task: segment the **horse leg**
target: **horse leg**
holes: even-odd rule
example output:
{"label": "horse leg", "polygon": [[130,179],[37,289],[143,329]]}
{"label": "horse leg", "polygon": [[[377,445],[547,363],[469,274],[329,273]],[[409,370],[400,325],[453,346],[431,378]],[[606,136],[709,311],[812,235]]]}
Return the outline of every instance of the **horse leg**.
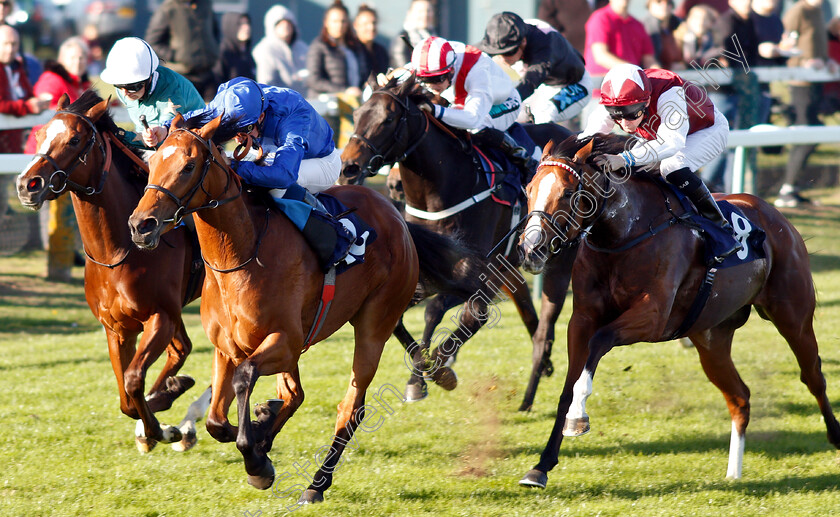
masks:
{"label": "horse leg", "polygon": [[406,364],[411,372],[411,376],[406,386],[406,390],[405,394],[406,402],[414,402],[422,400],[428,396],[428,388],[422,374],[426,367],[422,362],[418,363],[415,357],[423,357],[419,355],[421,344],[415,341],[413,337],[404,326],[402,315],[394,330],[393,334],[402,345],[406,353],[404,357]]}
{"label": "horse leg", "polygon": [[182,440],[171,444],[172,449],[178,452],[184,452],[194,447],[197,442],[197,435],[196,422],[202,418],[207,411],[210,404],[212,393],[212,389],[209,385],[202,394],[195,401],[190,404],[184,417],[177,427],[182,432]]}
{"label": "horse leg", "polygon": [[254,427],[255,440],[258,447],[267,453],[271,450],[274,438],[282,429],[285,424],[302,404],[304,400],[304,393],[300,380],[299,368],[296,364],[292,372],[282,372],[277,374],[276,390],[278,398],[269,400],[265,403],[257,404],[254,409],[256,420]]}
{"label": "horse leg", "polygon": [[550,357],[554,339],[556,322],[562,310],[571,278],[571,271],[576,255],[576,247],[562,252],[547,263],[543,275],[544,281],[539,322],[537,329],[533,337],[532,372],[519,411],[528,411],[532,407],[539,382],[541,376],[550,376],[554,370]]}
{"label": "horse leg", "polygon": [[569,323],[567,335],[568,368],[562,392],[558,403],[555,420],[550,436],[537,464],[518,483],[523,486],[545,488],[548,479],[547,473],[557,465],[559,451],[564,435],[562,431],[566,420],[566,416],[572,402],[574,385],[581,375],[588,355],[588,342],[595,329],[592,320],[582,317],[573,313]]}
{"label": "horse leg", "polygon": [[589,418],[585,410],[585,404],[592,391],[592,383],[599,360],[614,347],[650,340],[652,335],[662,335],[666,321],[661,315],[670,314],[670,307],[661,307],[652,302],[656,296],[650,295],[645,297],[610,323],[598,329],[592,336],[588,344],[589,354],[581,376],[576,382],[573,391],[573,398],[567,415],[563,432],[565,436],[577,436],[587,433],[590,429]]}
{"label": "horse leg", "polygon": [[[750,417],[750,391],[739,375],[732,361],[731,354],[731,345],[734,332],[734,328],[722,325],[707,331],[692,335],[691,340],[695,345],[703,369],[707,377],[722,393],[726,401],[731,417],[731,433],[729,457],[726,478],[737,479],[741,477],[745,444],[745,433]],[[750,307],[744,308],[749,311]]]}
{"label": "horse leg", "polygon": [[[415,368],[419,368],[424,377],[429,376],[440,386],[448,390],[454,389],[457,384],[457,377],[450,367],[454,362],[457,350],[469,336],[463,337],[452,353],[443,356],[439,355],[439,346],[429,354],[428,350],[435,336],[442,335],[435,331],[447,311],[462,301],[455,295],[442,294],[433,298],[427,305],[425,313],[426,324],[420,346],[415,352],[413,357]],[[459,322],[461,318],[457,315],[452,318],[453,322]],[[415,370],[411,374],[419,373]]]}
{"label": "horse leg", "polygon": [[193,386],[196,382],[189,376],[176,376],[192,349],[192,344],[186,332],[183,322],[177,317],[178,322],[176,331],[172,340],[167,347],[167,359],[157,379],[149,391],[146,400],[152,412],[166,411],[178,397]]}
{"label": "horse leg", "polygon": [[431,364],[427,373],[437,385],[446,390],[454,390],[457,386],[457,376],[451,366],[460,347],[488,321],[498,322],[500,318],[500,312],[493,302],[484,292],[480,290],[464,304],[453,318],[459,325],[447,335],[443,342],[434,349],[430,355]]}
{"label": "horse leg", "polygon": [[232,385],[235,368],[232,360],[216,348],[214,354],[210,405],[205,424],[207,431],[213,438],[222,443],[231,442],[235,440],[239,430],[230,424],[228,417],[229,408],[235,396]]}
{"label": "horse leg", "polygon": [[797,300],[793,297],[776,300],[774,305],[761,307],[785,339],[795,356],[801,371],[800,380],[805,384],[816,399],[826,425],[828,441],[840,450],[840,427],[831,407],[826,391],[826,381],[821,369],[821,359],[818,352],[818,345],[813,328],[813,315],[815,303],[812,295],[810,302],[806,303]]}
{"label": "horse leg", "polygon": [[323,494],[331,485],[334,472],[340,464],[339,460],[347,444],[357,445],[353,437],[356,430],[361,424],[367,430],[363,421],[365,416],[365,394],[377,370],[384,344],[391,332],[383,322],[369,315],[374,312],[368,304],[367,317],[363,317],[355,322],[355,348],[350,382],[345,396],[339,405],[334,437],[324,462],[314,476],[310,485],[300,496],[298,504],[309,504],[323,501]]}
{"label": "horse leg", "polygon": [[132,404],[126,392],[125,387],[124,372],[128,367],[135,353],[136,339],[137,334],[134,333],[122,335],[105,326],[106,335],[108,344],[109,356],[116,379],[117,383],[120,401],[120,408],[122,413],[133,419],[139,418],[139,414]]}
{"label": "horse leg", "polygon": [[134,357],[124,375],[126,392],[129,398],[139,413],[142,425],[139,421],[135,431],[137,448],[142,452],[148,452],[145,447],[145,439],[149,438],[165,443],[179,442],[183,437],[179,429],[173,426],[161,426],[147,402],[144,396],[146,371],[161,354],[172,340],[175,332],[175,326],[166,314],[158,313],[153,315],[145,324],[143,334]]}

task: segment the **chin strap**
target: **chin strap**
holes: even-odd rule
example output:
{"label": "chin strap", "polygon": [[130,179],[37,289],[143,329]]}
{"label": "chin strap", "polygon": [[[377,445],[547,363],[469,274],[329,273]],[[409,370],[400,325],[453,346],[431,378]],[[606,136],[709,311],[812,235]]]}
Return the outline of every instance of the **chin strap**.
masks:
{"label": "chin strap", "polygon": [[[238,161],[246,160],[250,161],[259,162],[264,156],[264,152],[261,146],[254,141],[253,137],[249,134],[240,133],[235,136],[235,139],[238,144],[233,153],[233,158]],[[253,156],[249,157],[253,148],[255,153]]]}

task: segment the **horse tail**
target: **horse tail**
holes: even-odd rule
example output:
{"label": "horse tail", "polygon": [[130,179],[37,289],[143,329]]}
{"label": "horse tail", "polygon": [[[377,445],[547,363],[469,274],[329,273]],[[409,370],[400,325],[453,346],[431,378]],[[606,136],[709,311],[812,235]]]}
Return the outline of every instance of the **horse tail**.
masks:
{"label": "horse tail", "polygon": [[481,272],[486,270],[486,261],[482,255],[457,238],[438,233],[418,224],[406,223],[418,253],[420,272],[420,287],[425,298],[434,294],[448,294],[467,300],[484,286],[479,277]]}

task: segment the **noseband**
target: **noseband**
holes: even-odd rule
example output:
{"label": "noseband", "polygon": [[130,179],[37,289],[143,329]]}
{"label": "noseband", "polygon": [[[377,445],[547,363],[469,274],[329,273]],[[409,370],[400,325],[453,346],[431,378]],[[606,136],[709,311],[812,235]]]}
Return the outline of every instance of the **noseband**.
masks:
{"label": "noseband", "polygon": [[171,219],[167,219],[162,222],[167,223],[179,224],[184,216],[208,208],[216,208],[240,197],[242,193],[241,185],[236,195],[222,200],[211,199],[207,204],[191,209],[187,207],[199,188],[209,197],[213,197],[204,187],[204,181],[209,170],[211,162],[217,164],[227,175],[227,181],[223,192],[227,192],[233,177],[233,171],[225,164],[217,160],[212,151],[212,143],[191,130],[184,128],[178,128],[171,131],[170,135],[179,132],[187,132],[204,145],[207,151],[207,157],[204,162],[199,180],[183,197],[179,197],[161,185],[147,184],[144,190],[158,190],[173,200],[177,208]]}
{"label": "noseband", "polygon": [[98,187],[84,186],[73,182],[69,178],[74,169],[80,164],[86,164],[88,155],[94,144],[98,143],[101,155],[105,156],[103,141],[93,121],[81,114],[69,111],[61,110],[55,114],[65,114],[72,115],[81,119],[89,126],[92,132],[91,136],[84,148],[71,162],[71,166],[65,170],[49,155],[37,152],[34,156],[43,158],[55,169],[50,175],[48,186],[53,193],[60,194],[68,188],[72,191],[89,196],[101,193],[108,174],[107,168],[103,168]]}
{"label": "noseband", "polygon": [[402,109],[398,125],[394,133],[394,138],[390,139],[391,145],[383,152],[367,138],[355,132],[350,136],[350,140],[355,139],[359,140],[360,142],[374,153],[362,169],[370,176],[374,175],[376,171],[387,165],[392,165],[402,161],[417,148],[428,133],[429,127],[429,118],[420,110],[420,114],[425,120],[426,124],[423,132],[419,138],[400,156],[392,160],[387,160],[387,156],[391,154],[396,146],[403,143],[396,137],[401,133],[404,126],[407,127],[409,115],[412,115],[408,102],[398,96],[390,90],[382,89],[371,92],[373,95],[380,94],[392,97]]}

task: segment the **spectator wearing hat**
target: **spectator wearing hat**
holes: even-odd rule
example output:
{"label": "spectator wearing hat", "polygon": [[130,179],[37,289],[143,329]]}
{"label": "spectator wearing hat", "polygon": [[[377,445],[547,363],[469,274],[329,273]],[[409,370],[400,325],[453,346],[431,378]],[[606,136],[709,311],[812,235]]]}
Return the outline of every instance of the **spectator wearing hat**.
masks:
{"label": "spectator wearing hat", "polygon": [[545,32],[536,26],[525,23],[521,17],[512,12],[503,12],[493,16],[487,25],[484,36],[479,45],[480,50],[511,66],[521,61],[521,78],[516,87],[523,102],[524,107],[536,123],[559,122],[567,120],[577,115],[589,100],[591,92],[591,82],[580,53],[556,30],[549,29]]}
{"label": "spectator wearing hat", "polygon": [[256,63],[256,79],[259,83],[293,89],[299,93],[306,94],[307,90],[306,79],[309,73],[306,67],[306,59],[309,46],[301,39],[294,14],[285,7],[278,4],[273,6],[265,13],[264,20],[265,35],[254,48],[252,53]]}

